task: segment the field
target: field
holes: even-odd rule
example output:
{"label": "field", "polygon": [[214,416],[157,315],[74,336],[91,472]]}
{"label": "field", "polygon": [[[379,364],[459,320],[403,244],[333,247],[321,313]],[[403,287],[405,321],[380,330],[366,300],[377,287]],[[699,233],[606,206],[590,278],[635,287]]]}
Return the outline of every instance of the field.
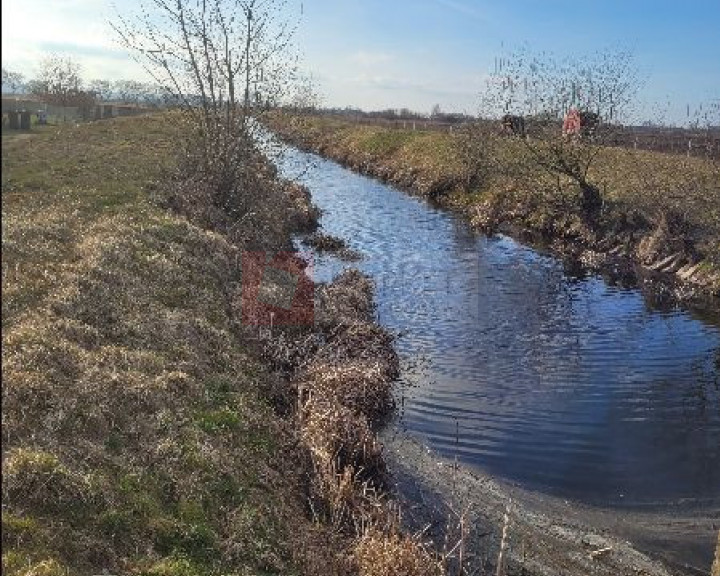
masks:
{"label": "field", "polygon": [[[658,126],[626,126],[612,128],[612,135],[608,140],[608,144],[618,147],[713,159],[720,160],[720,127],[716,126],[708,129],[673,128]],[[324,112],[323,116],[341,121],[396,130],[408,130],[452,133],[462,129],[473,117],[466,116],[444,118],[410,117],[390,117],[372,113],[350,112],[342,113]]]}

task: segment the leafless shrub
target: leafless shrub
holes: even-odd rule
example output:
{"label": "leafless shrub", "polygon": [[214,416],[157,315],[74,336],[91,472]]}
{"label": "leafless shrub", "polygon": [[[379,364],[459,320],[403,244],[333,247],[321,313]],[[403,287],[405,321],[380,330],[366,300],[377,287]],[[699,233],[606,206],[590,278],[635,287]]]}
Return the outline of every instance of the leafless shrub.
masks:
{"label": "leafless shrub", "polygon": [[[502,57],[482,96],[483,112],[494,118],[504,113],[524,116],[528,128],[528,137],[520,139],[525,145],[528,159],[539,169],[556,178],[558,191],[562,190],[560,178],[570,178],[580,189],[579,206],[589,222],[596,223],[602,203],[601,190],[589,177],[590,169],[612,131],[612,125],[626,114],[641,83],[632,55],[628,51],[603,52],[590,56],[559,59],[549,54],[534,54],[521,50]],[[560,128],[563,117],[571,105],[601,119],[603,123],[588,132],[570,136],[563,134]]]}
{"label": "leafless shrub", "polygon": [[254,134],[256,124],[253,119],[261,108],[278,99],[291,68],[288,48],[292,33],[284,0],[246,0],[235,2],[216,0],[197,2],[186,0],[157,0],[142,2],[135,17],[119,14],[111,24],[124,44],[165,92],[179,102],[187,121],[185,126],[184,167],[192,183],[211,195],[212,204],[237,220],[252,218],[259,206],[272,205],[257,186],[257,165]]}

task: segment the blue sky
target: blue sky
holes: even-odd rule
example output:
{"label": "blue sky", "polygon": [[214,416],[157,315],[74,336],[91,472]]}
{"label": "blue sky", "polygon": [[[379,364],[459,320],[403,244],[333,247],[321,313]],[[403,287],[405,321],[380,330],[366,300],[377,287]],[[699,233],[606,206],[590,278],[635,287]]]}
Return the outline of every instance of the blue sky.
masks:
{"label": "blue sky", "polygon": [[[298,16],[303,9],[296,44],[303,57],[303,68],[314,76],[328,105],[351,105],[369,109],[406,106],[426,113],[436,102],[445,110],[477,113],[478,93],[501,50],[525,46],[532,50],[546,50],[561,56],[621,46],[632,50],[647,82],[640,96],[641,117],[663,116],[667,120],[683,122],[687,103],[695,108],[698,104],[720,98],[720,0],[505,0],[303,0],[290,0],[291,12]],[[44,51],[69,52],[82,62],[86,77],[120,78],[141,75],[137,68],[114,42],[106,20],[114,14],[109,0],[7,0],[2,3],[2,64],[29,74]],[[124,7],[133,2],[117,3]]]}

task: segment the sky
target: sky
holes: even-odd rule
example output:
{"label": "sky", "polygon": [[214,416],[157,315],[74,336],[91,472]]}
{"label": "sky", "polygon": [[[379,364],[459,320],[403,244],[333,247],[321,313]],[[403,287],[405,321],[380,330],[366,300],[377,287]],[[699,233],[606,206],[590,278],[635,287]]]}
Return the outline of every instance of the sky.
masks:
{"label": "sky", "polygon": [[[327,106],[356,106],[367,110],[406,107],[426,114],[437,103],[443,111],[477,114],[481,91],[498,55],[524,46],[534,52],[549,51],[559,57],[621,47],[632,51],[645,82],[638,99],[639,118],[682,123],[686,118],[688,104],[693,111],[701,104],[720,99],[720,0],[301,0],[288,0],[288,17],[300,21],[295,41],[305,73],[311,74]],[[52,52],[70,54],[82,64],[84,77],[113,79],[144,78],[143,72],[117,43],[108,22],[117,13],[112,0],[6,0],[2,2],[2,65],[31,77],[43,55]],[[138,0],[125,0],[116,4],[125,12]]]}

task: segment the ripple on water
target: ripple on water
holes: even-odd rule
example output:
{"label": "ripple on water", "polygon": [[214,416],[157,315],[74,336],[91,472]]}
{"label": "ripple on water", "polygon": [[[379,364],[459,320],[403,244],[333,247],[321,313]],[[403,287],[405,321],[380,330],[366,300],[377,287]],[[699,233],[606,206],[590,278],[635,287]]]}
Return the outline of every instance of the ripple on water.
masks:
{"label": "ripple on water", "polygon": [[[310,156],[291,150],[280,166],[289,178],[301,174],[323,212],[322,225],[326,232],[343,237],[365,257],[359,265],[376,279],[379,320],[402,334],[397,349],[408,367],[404,372],[402,425],[422,437],[438,451],[527,486],[587,501],[659,501],[687,497],[720,499],[720,388],[714,355],[720,346],[720,329],[712,323],[680,310],[665,312],[650,309],[639,292],[610,287],[600,279],[567,277],[560,262],[503,236],[480,238],[456,217],[366,177],[356,175],[331,162],[312,157],[315,165],[303,173]],[[315,265],[317,280],[330,280],[345,264],[317,255]]]}

